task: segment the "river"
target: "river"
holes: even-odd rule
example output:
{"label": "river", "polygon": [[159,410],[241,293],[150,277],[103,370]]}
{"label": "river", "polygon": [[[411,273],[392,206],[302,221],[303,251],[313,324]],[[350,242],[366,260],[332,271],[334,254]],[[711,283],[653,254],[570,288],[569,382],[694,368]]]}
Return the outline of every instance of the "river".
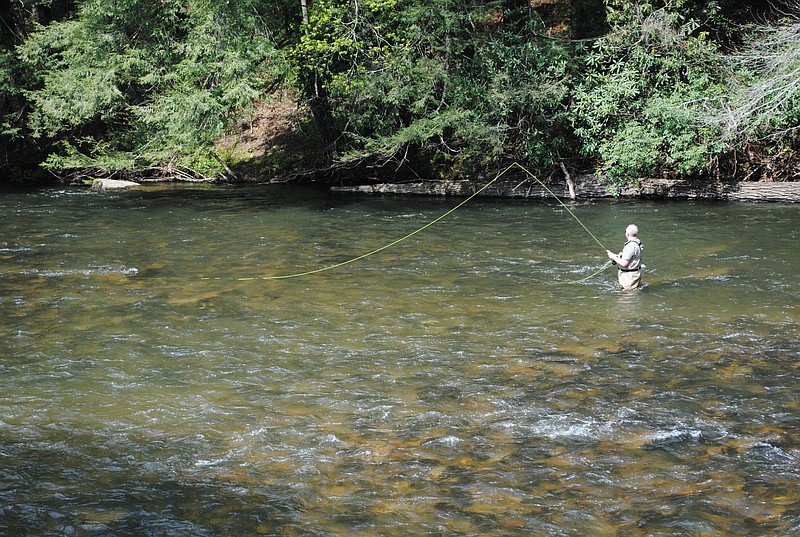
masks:
{"label": "river", "polygon": [[[557,202],[476,198],[434,225],[388,248],[343,266],[300,277],[271,279],[342,263],[403,237],[451,209],[459,200],[391,197],[331,197],[316,192],[276,187],[162,186],[102,195],[75,188],[0,193],[0,534],[19,536],[625,536],[800,536],[800,205],[604,200],[568,205],[597,241]],[[607,263],[603,247],[620,251],[627,223],[637,223],[645,246],[645,288],[631,293],[618,290],[613,267],[582,281]]]}

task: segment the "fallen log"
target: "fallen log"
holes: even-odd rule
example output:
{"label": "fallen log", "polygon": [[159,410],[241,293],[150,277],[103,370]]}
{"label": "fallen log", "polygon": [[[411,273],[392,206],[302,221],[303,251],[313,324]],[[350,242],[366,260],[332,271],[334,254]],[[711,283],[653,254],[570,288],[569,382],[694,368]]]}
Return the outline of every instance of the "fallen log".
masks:
{"label": "fallen log", "polygon": [[663,180],[650,180],[642,183],[638,190],[632,191],[630,195],[641,197],[681,199],[703,199],[729,201],[773,202],[787,202],[796,203],[800,202],[800,182],[758,182],[712,183],[686,182]]}
{"label": "fallen log", "polygon": [[[698,181],[690,181],[655,179],[643,179],[637,185],[621,188],[616,191],[608,184],[595,176],[586,174],[573,177],[565,184],[553,184],[548,186],[552,193],[564,199],[617,198],[700,199],[725,201],[776,202],[800,203],[800,182],[762,182],[706,183]],[[335,186],[329,190],[336,194],[372,194],[395,195],[450,196],[469,196],[483,186],[476,181],[424,181],[409,183],[389,183],[349,186]],[[548,198],[552,196],[545,188],[531,180],[517,180],[498,181],[484,190],[480,195],[484,197],[527,198]]]}

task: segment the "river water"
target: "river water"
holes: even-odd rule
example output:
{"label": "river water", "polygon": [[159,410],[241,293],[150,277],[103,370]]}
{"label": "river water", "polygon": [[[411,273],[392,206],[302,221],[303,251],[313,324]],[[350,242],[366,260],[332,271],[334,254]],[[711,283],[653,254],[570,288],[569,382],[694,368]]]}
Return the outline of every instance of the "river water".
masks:
{"label": "river water", "polygon": [[[338,264],[401,238],[455,206],[456,199],[337,197],[276,187],[157,187],[108,195],[70,189],[2,193],[0,207],[0,534],[42,536],[451,536],[800,536],[800,205],[598,201],[569,205],[597,242],[557,202],[476,199],[418,234],[352,264],[302,277],[266,279]],[[618,291],[613,268],[580,282],[607,262],[602,245],[619,252],[627,223],[638,223],[645,246],[645,289],[633,292]]]}

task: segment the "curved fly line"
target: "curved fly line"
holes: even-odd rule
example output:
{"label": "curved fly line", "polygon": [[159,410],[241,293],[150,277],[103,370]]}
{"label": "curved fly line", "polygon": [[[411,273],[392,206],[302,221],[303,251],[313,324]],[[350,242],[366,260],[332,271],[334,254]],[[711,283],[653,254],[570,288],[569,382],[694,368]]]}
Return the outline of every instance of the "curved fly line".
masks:
{"label": "curved fly line", "polygon": [[[389,243],[365,253],[344,261],[315,269],[281,275],[265,276],[242,277],[237,279],[241,281],[260,280],[276,280],[302,277],[317,274],[345,266],[359,261],[397,245],[441,221],[466,204],[485,190],[513,168],[519,168],[543,187],[592,238],[599,246],[605,250],[603,245],[558,196],[539,179],[522,165],[514,162],[479,189],[448,211],[417,229]],[[603,267],[587,277],[567,283],[581,283],[606,270],[611,265],[610,261]]]}

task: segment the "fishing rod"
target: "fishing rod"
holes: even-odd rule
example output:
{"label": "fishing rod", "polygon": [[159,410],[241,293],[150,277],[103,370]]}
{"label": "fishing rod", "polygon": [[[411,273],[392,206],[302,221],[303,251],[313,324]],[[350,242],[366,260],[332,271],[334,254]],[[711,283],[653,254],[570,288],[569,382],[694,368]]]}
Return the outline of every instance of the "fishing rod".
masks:
{"label": "fishing rod", "polygon": [[[312,275],[338,268],[354,263],[394,246],[408,239],[439,222],[466,204],[481,193],[515,167],[520,169],[545,189],[590,236],[605,251],[605,247],[562,200],[536,176],[523,166],[518,163],[514,162],[499,173],[482,187],[451,209],[443,214],[404,236],[380,247],[345,261],[326,266],[316,269],[280,275],[244,277],[236,278],[241,281],[264,280],[276,280],[296,278]],[[610,262],[603,267],[587,277],[568,283],[581,283],[604,271],[611,266]]]}

